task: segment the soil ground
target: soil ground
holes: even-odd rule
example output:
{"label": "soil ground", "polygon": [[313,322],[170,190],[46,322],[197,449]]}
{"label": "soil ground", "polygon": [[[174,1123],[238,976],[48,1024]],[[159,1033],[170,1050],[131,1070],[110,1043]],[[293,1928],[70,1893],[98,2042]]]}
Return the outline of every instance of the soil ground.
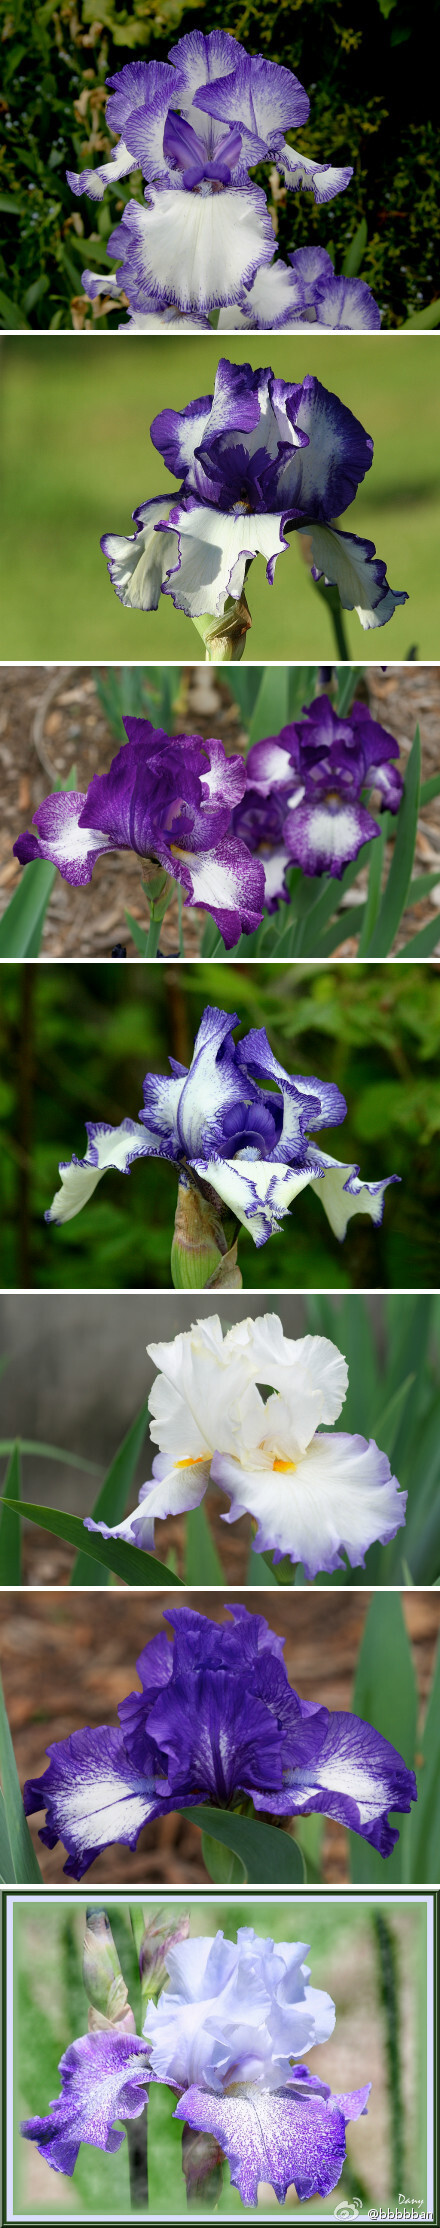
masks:
{"label": "soil ground", "polygon": [[[11,847],[48,791],[51,771],[65,782],[75,764],[77,788],[85,790],[93,774],[105,772],[118,747],[96,693],[94,671],[89,667],[3,666],[0,702],[0,916],[18,884],[20,869]],[[124,916],[127,909],[145,927],[146,908],[140,881],[139,863],[133,854],[121,852],[98,859],[88,888],[75,889],[57,875],[45,923],[42,949],[43,957],[110,957],[114,945],[122,942],[130,958],[138,955]],[[404,667],[369,667],[362,685],[372,713],[398,740],[404,769],[418,720],[421,734],[424,780],[440,770],[440,668],[417,664]],[[232,702],[222,676],[198,666],[183,669],[184,715],[175,720],[176,731],[219,735],[228,752],[245,748],[238,709]],[[440,796],[421,810],[414,870],[423,873],[439,870],[439,881],[428,897],[406,912],[393,949],[395,953],[440,907]],[[192,958],[198,955],[206,915],[195,908],[184,909],[184,952]],[[166,957],[177,951],[177,906],[169,909],[161,933],[161,949]],[[356,939],[342,940],[337,956],[350,957],[356,953]],[[347,905],[363,892],[365,872],[347,895]]]}

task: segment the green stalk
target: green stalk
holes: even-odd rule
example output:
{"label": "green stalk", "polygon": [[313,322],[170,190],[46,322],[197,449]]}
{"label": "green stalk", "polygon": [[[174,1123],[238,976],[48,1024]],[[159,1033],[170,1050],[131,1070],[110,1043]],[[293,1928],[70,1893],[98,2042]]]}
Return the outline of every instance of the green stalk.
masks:
{"label": "green stalk", "polygon": [[316,590],[326,603],[329,611],[336,645],[337,659],[349,664],[349,652],[345,634],[339,591],[336,585],[325,583],[321,580],[313,583]]}
{"label": "green stalk", "polygon": [[148,2209],[149,2196],[148,2185],[148,2152],[147,2143],[148,2107],[146,2102],[140,2115],[134,2119],[125,2121],[129,2164],[130,2195],[131,2209],[144,2211]]}
{"label": "green stalk", "polygon": [[178,882],[177,887],[178,921],[179,957],[184,957],[183,917],[183,909],[182,888]]}
{"label": "green stalk", "polygon": [[399,2003],[399,1982],[396,1941],[389,1920],[380,1909],[373,1913],[373,1925],[378,1952],[380,1997],[385,2021],[385,2042],[388,2078],[393,2194],[402,2189],[405,2172],[405,2162],[402,2132],[404,2122],[402,2088],[400,2039],[401,2009]]}
{"label": "green stalk", "polygon": [[150,920],[147,934],[146,951],[146,957],[155,957],[157,952],[159,941],[161,925],[161,918],[157,918],[154,913],[153,909],[150,910]]}

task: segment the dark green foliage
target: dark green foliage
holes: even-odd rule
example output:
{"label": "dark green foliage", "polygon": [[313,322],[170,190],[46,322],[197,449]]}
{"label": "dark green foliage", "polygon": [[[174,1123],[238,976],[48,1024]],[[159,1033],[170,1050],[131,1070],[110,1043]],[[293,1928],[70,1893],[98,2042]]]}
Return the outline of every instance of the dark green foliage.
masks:
{"label": "dark green foliage", "polygon": [[[2,1147],[1,1160],[0,1281],[4,1286],[168,1288],[176,1193],[175,1172],[162,1160],[139,1160],[128,1177],[109,1172],[82,1214],[59,1230],[42,1219],[57,1186],[58,1161],[85,1152],[85,1119],[117,1123],[128,1114],[137,1118],[146,1071],[167,1073],[168,1053],[188,1065],[203,1009],[208,1002],[240,1011],[243,1028],[265,1026],[275,1053],[288,1070],[334,1078],[345,1094],[349,1112],[342,1128],[323,1133],[323,1145],[340,1159],[357,1161],[370,1181],[396,1171],[402,1182],[386,1193],[384,1223],[378,1230],[365,1217],[354,1218],[342,1246],[333,1237],[317,1197],[306,1190],[262,1254],[242,1230],[239,1251],[245,1288],[276,1288],[436,1287],[438,1283],[440,977],[431,965],[312,964],[162,963],[46,965],[40,969],[12,962],[1,970],[0,1042]],[[411,1358],[400,1375],[405,1378],[414,1365]]]}
{"label": "dark green foliage", "polygon": [[[439,158],[433,111],[435,72],[430,81],[416,0],[372,0],[367,10],[361,0],[251,0],[201,0],[190,8],[181,0],[132,0],[128,8],[113,0],[50,0],[35,9],[29,0],[1,0],[5,146],[0,172],[0,203],[4,220],[4,243],[0,269],[0,321],[6,326],[71,327],[85,312],[71,307],[80,294],[83,267],[106,268],[105,243],[129,196],[142,193],[141,175],[133,174],[97,204],[73,198],[64,173],[107,158],[115,141],[105,131],[105,79],[136,54],[164,59],[176,36],[198,24],[205,32],[220,24],[249,47],[294,70],[311,96],[311,121],[300,134],[300,148],[320,160],[353,164],[353,178],[347,192],[317,210],[310,194],[293,196],[278,203],[280,253],[317,240],[333,254],[337,272],[347,264],[359,226],[366,223],[367,241],[361,269],[384,313],[384,325],[401,324],[437,295]],[[112,309],[99,325],[118,326],[121,312]]]}

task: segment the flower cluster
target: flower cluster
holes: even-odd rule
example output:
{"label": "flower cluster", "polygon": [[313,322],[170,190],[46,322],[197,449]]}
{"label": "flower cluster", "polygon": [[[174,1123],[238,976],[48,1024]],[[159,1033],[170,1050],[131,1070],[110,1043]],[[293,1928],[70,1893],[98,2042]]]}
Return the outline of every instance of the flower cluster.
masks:
{"label": "flower cluster", "polygon": [[[306,1579],[343,1567],[342,1548],[353,1566],[359,1566],[373,1541],[388,1542],[405,1522],[406,1498],[378,1445],[357,1435],[320,1429],[336,1422],[347,1390],[348,1372],[344,1357],[330,1339],[308,1335],[295,1341],[285,1336],[279,1316],[271,1314],[241,1321],[223,1336],[220,1318],[210,1315],[170,1342],[151,1344],[147,1350],[160,1371],[150,1392],[151,1435],[160,1450],[153,1460],[153,1479],[141,1488],[138,1508],[114,1528],[86,1517],[85,1528],[153,1550],[155,1520],[189,1511],[201,1503],[210,1479],[230,1497],[230,1510],[222,1519],[230,1524],[247,1511],[256,1522],[255,1550],[273,1552],[275,1565],[284,1555],[303,1564]],[[264,1400],[257,1386],[275,1388]]]}
{"label": "flower cluster", "polygon": [[252,747],[246,759],[226,756],[220,740],[188,735],[171,738],[144,719],[129,717],[123,720],[128,740],[112,762],[107,775],[93,776],[86,794],[72,791],[52,793],[36,810],[32,830],[17,838],[13,851],[23,865],[39,857],[52,862],[68,882],[81,885],[90,881],[96,857],[112,849],[131,849],[148,867],[163,867],[163,902],[169,903],[177,882],[184,889],[186,902],[210,911],[228,948],[260,924],[264,910],[273,911],[282,897],[290,901],[285,870],[298,863],[306,874],[341,875],[345,865],[380,829],[361,800],[364,789],[374,786],[390,810],[397,813],[403,790],[402,776],[390,762],[398,751],[397,742],[372,719],[366,706],[355,701],[348,719],[339,719],[325,694],[312,705],[304,718]]}
{"label": "flower cluster", "polygon": [[325,693],[304,710],[304,719],[284,727],[279,734],[253,745],[246,761],[247,789],[234,811],[233,827],[265,868],[265,910],[274,911],[281,899],[290,902],[285,872],[294,864],[309,876],[329,875],[340,879],[346,865],[355,858],[363,845],[379,834],[378,824],[362,800],[364,791],[373,789],[390,812],[398,812],[403,793],[403,777],[391,761],[398,755],[398,743],[372,718],[367,706],[355,700],[347,718],[339,718]]}
{"label": "flower cluster", "polygon": [[176,492],[151,498],[134,512],[135,536],[103,535],[101,544],[118,600],[131,609],[156,610],[161,592],[195,622],[223,619],[231,601],[241,599],[251,560],[259,553],[265,558],[267,582],[273,586],[276,558],[288,550],[287,531],[301,532],[312,576],[336,585],[343,609],[356,610],[364,631],[385,624],[407,596],[388,585],[385,563],[376,557],[374,545],[333,523],[348,507],[372,463],[373,441],[349,409],[314,376],[307,375],[300,385],[280,380],[268,369],[219,359],[213,395],[202,396],[180,411],[167,407],[152,421],[151,436],[167,467],[182,483]]}
{"label": "flower cluster", "polygon": [[54,793],[39,806],[33,818],[38,834],[25,833],[13,847],[22,864],[39,857],[53,862],[67,881],[77,885],[90,881],[96,857],[109,850],[130,848],[145,862],[158,864],[164,869],[163,890],[168,902],[176,882],[184,889],[187,902],[209,909],[228,947],[235,944],[242,930],[252,930],[261,921],[264,897],[264,869],[233,829],[232,816],[246,788],[246,767],[241,757],[227,758],[221,743],[214,739],[205,744],[199,736],[169,737],[146,720],[128,716],[124,721],[128,741],[118,753],[106,775],[94,776],[85,795],[75,791]]}
{"label": "flower cluster", "polygon": [[308,1186],[319,1196],[335,1236],[344,1239],[349,1219],[358,1212],[367,1212],[376,1224],[382,1220],[384,1191],[396,1176],[370,1182],[361,1180],[357,1164],[338,1162],[320,1146],[311,1143],[306,1132],[342,1122],[348,1108],[338,1085],[312,1077],[290,1077],[273,1054],[264,1028],[253,1029],[235,1045],[233,1033],[239,1015],[207,1006],[202,1018],[189,1071],[170,1057],[171,1077],[147,1075],[144,1080],[144,1104],[137,1123],[128,1117],[116,1127],[101,1121],[86,1124],[89,1144],[85,1156],[59,1165],[62,1183],[45,1218],[60,1224],[73,1218],[88,1201],[105,1172],[112,1167],[127,1174],[136,1158],[160,1156],[175,1166],[182,1188],[193,1187],[227,1208],[238,1224],[243,1224],[259,1247],[275,1232],[293,1200]]}
{"label": "flower cluster", "polygon": [[250,172],[265,162],[275,164],[288,190],[309,190],[317,203],[325,203],[347,187],[353,172],[300,154],[285,138],[286,131],[303,126],[309,115],[309,100],[295,74],[260,55],[250,56],[236,38],[217,29],[206,35],[197,28],[171,47],[168,63],[133,61],[107,81],[111,89],[106,120],[114,134],[122,134],[108,163],[66,176],[74,193],[101,200],[107,187],[140,168],[145,182],[144,202],[128,199],[122,219],[108,239],[109,254],[122,260],[116,277],[84,271],[83,284],[91,300],[101,292],[129,302],[129,327],[150,331],[169,325],[204,330],[214,312],[226,328],[294,328],[317,323],[326,329],[379,328],[380,312],[368,287],[359,280],[335,276],[330,256],[319,248],[302,249],[289,256],[287,264],[274,257],[274,233],[264,190],[253,182]]}
{"label": "flower cluster", "polygon": [[148,1643],[136,1663],[141,1686],[120,1702],[119,1729],[106,1725],[81,1730],[49,1746],[50,1765],[41,1777],[26,1781],[23,1798],[27,1814],[46,1809],[46,1822],[39,1837],[51,1849],[60,1838],[69,1854],[64,1872],[79,1880],[93,1861],[112,1841],[135,1847],[143,1825],[165,1814],[204,1803],[226,1811],[247,1802],[258,1813],[281,1819],[314,1810],[340,1820],[387,1857],[399,1836],[387,1820],[387,1809],[407,1811],[416,1795],[416,1779],[393,1746],[361,1718],[302,1700],[289,1684],[281,1641],[261,1618],[235,1602],[231,1609],[233,1626],[216,1623],[185,1607],[166,1612],[175,1638],[161,1635]]}
{"label": "flower cluster", "polygon": [[295,2058],[332,2036],[336,2010],[329,1994],[310,1985],[310,1968],[303,1962],[307,1944],[260,1939],[252,1927],[239,1927],[235,1943],[222,1933],[187,1940],[168,1948],[165,1959],[168,1981],[157,2002],[148,2002],[142,2038],[105,2034],[80,2036],[60,2060],[61,2094],[50,2106],[48,2115],[23,2122],[21,2131],[54,2169],[72,2175],[81,2141],[110,2152],[118,2149],[125,2137],[112,2123],[139,2117],[146,2103],[150,2081],[165,2084],[178,2095],[174,2117],[207,2138],[201,2180],[209,2174],[212,2139],[229,2162],[232,2181],[245,2204],[256,2205],[259,2181],[270,2182],[280,2202],[292,2183],[300,2200],[329,2193],[339,2181],[346,2152],[345,2125],[366,2111],[371,2085],[333,2096],[328,2085]]}

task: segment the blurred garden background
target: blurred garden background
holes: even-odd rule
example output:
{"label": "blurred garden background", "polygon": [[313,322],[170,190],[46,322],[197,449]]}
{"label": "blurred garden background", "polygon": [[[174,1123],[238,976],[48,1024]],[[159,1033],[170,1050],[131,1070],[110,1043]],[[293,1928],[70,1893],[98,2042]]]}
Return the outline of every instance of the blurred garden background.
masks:
{"label": "blurred garden background", "polygon": [[274,1052],[289,1072],[310,1073],[336,1081],[347,1099],[348,1113],[343,1126],[322,1132],[323,1146],[341,1160],[358,1162],[368,1181],[396,1172],[402,1181],[387,1191],[381,1228],[361,1216],[352,1219],[343,1246],[333,1236],[317,1196],[305,1189],[281,1228],[260,1250],[242,1229],[239,1250],[245,1288],[436,1288],[439,1282],[440,1100],[438,1077],[440,1032],[440,973],[438,964],[300,964],[196,962],[44,964],[5,962],[0,970],[1,1152],[0,1282],[3,1287],[168,1288],[176,1195],[176,1172],[162,1160],[140,1159],[128,1177],[110,1171],[81,1215],[61,1228],[45,1224],[44,1213],[58,1185],[58,1162],[85,1153],[85,1119],[118,1124],[126,1115],[136,1119],[142,1102],[142,1082],[147,1071],[166,1073],[169,1053],[188,1067],[203,1009],[209,1003],[240,1014],[242,1030],[265,1025]]}
{"label": "blurred garden background", "polygon": [[[414,2191],[426,2203],[427,2143],[426,2023],[427,1915],[423,1903],[384,1901],[357,1903],[342,1897],[323,1902],[255,1896],[182,1900],[177,1896],[166,1906],[171,1920],[190,1908],[190,1936],[214,1936],[219,1928],[234,1942],[240,1926],[253,1926],[260,1939],[311,1944],[305,1957],[314,1987],[328,1990],[336,2005],[336,2027],[328,2043],[314,2048],[306,2059],[311,2072],[342,2092],[372,2080],[368,2114],[347,2129],[347,2158],[338,2187],[330,2197],[301,2204],[301,2218],[330,2217],[344,2200],[359,2219],[373,2206],[396,2205],[399,2189]],[[72,2180],[54,2173],[33,2145],[19,2138],[19,2119],[47,2112],[49,2099],[59,2094],[58,2062],[64,2049],[87,2028],[87,2000],[81,1976],[86,1898],[67,1899],[61,1904],[50,1900],[14,1905],[14,2100],[15,2200],[18,2210],[35,2217],[72,2216],[129,2217],[127,2143],[112,2158],[82,2144]],[[148,2111],[151,2212],[176,2217],[187,2208],[181,2165],[181,2126],[173,2119],[174,2097],[168,2089],[151,2084]],[[139,2028],[139,1993],[129,1904],[109,1897],[106,1908]],[[245,2209],[225,2167],[217,2215],[242,2215]],[[275,2207],[273,2190],[260,2184],[258,2213],[246,2207],[246,2218],[267,2217]],[[144,1902],[147,1924],[163,1907],[152,1897]],[[297,2215],[297,2198],[291,2187],[284,2209]]]}
{"label": "blurred garden background", "polygon": [[[277,376],[296,383],[312,372],[348,406],[375,440],[373,468],[341,522],[344,530],[372,539],[394,589],[407,590],[409,598],[383,629],[363,632],[356,612],[343,614],[350,660],[439,659],[440,641],[437,593],[440,477],[437,463],[440,422],[437,336],[408,333],[398,347],[392,334],[378,347],[377,336],[230,336],[221,346],[219,336],[179,337],[105,335],[94,349],[83,346],[78,335],[3,340],[3,528],[0,550],[3,658],[23,660],[191,660],[200,658],[201,642],[192,623],[161,594],[157,612],[135,612],[122,607],[110,583],[99,539],[106,532],[129,535],[133,510],[150,497],[175,493],[176,484],[149,438],[150,422],[164,404],[180,409],[212,388],[220,356],[256,367],[268,360]],[[253,562],[247,588],[254,629],[248,637],[245,660],[318,660],[335,655],[331,616],[301,554],[301,537],[293,532],[289,549],[278,558],[273,588],[268,585],[261,556]]]}
{"label": "blurred garden background", "polygon": [[[384,325],[395,326],[423,309],[438,294],[438,154],[434,94],[415,0],[372,0],[369,10],[356,0],[250,0],[197,0],[190,6],[178,0],[82,0],[46,0],[35,8],[30,0],[1,0],[5,142],[0,172],[3,244],[0,266],[0,319],[4,326],[64,328],[93,315],[80,294],[83,267],[104,268],[106,241],[129,196],[143,194],[140,173],[116,186],[101,205],[73,199],[64,173],[107,159],[115,140],[105,128],[106,78],[134,58],[165,58],[176,37],[197,27],[207,32],[218,25],[244,42],[250,52],[260,52],[297,73],[311,98],[311,119],[298,136],[301,150],[320,161],[354,165],[349,190],[317,210],[310,194],[283,197],[276,203],[280,254],[318,240],[333,256],[339,272],[361,224],[363,228],[362,272],[384,312]],[[118,324],[117,310],[105,322]]]}

